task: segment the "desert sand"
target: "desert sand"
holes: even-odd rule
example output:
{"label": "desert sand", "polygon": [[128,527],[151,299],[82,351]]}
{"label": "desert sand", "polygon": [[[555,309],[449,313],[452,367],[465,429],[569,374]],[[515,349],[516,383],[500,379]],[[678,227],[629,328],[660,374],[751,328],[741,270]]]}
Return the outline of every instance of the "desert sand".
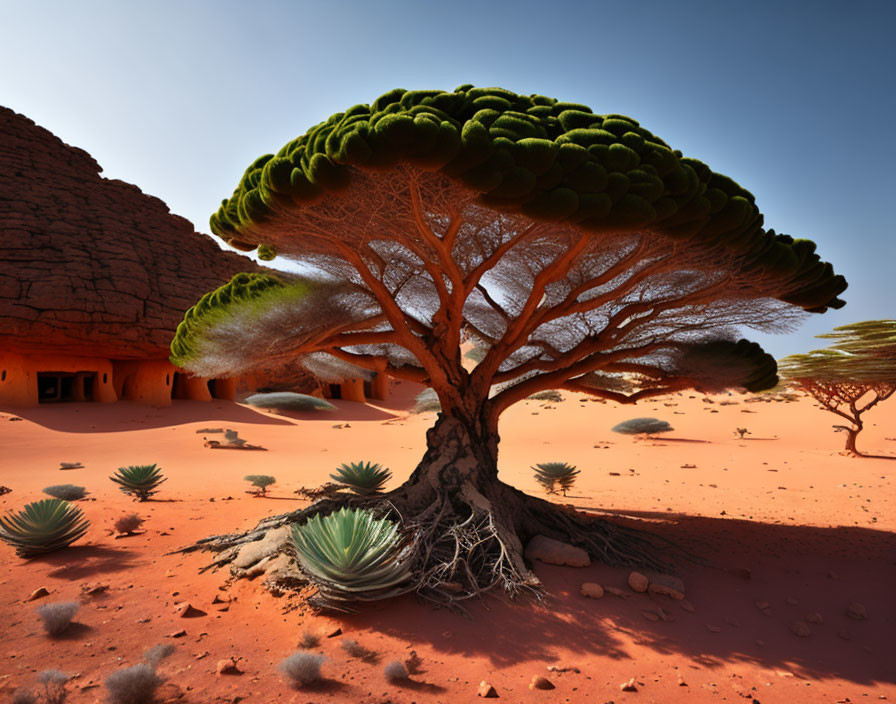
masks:
{"label": "desert sand", "polygon": [[[635,593],[625,586],[629,570],[595,564],[585,569],[534,564],[550,596],[544,604],[487,599],[471,605],[469,618],[402,597],[343,616],[316,615],[295,595],[271,595],[259,579],[231,581],[227,570],[200,573],[210,554],[166,554],[207,535],[249,529],[261,518],[306,505],[293,491],[320,485],[341,461],[373,460],[393,469],[393,486],[402,481],[419,461],[434,414],[409,414],[415,388],[405,383],[380,407],[340,401],[336,412],[276,416],[233,403],[178,401],[165,410],[129,403],[60,405],[0,413],[0,483],[13,491],[0,497],[3,512],[44,497],[42,487],[64,483],[83,485],[91,494],[79,504],[93,524],[85,538],[66,550],[26,562],[0,544],[0,616],[5,636],[0,655],[0,697],[32,682],[37,672],[52,667],[77,676],[68,684],[69,702],[104,702],[104,679],[114,670],[139,662],[147,647],[171,642],[176,652],[159,667],[167,681],[159,700],[193,702],[473,702],[484,679],[505,702],[532,702],[847,702],[896,698],[896,551],[893,472],[896,458],[896,401],[871,411],[859,447],[875,457],[860,459],[840,455],[845,437],[830,428],[837,420],[804,398],[794,403],[765,396],[678,394],[623,408],[568,394],[560,404],[528,400],[510,409],[501,420],[500,478],[528,492],[542,496],[529,467],[536,462],[567,461],[583,470],[569,497],[550,497],[661,534],[712,563],[712,567],[678,562],[687,600]],[[294,650],[303,631],[322,634],[324,684],[311,689],[290,689],[276,665]],[[168,479],[154,501],[135,503],[107,479],[118,466],[158,462]],[[75,625],[60,639],[47,638],[33,609],[43,602],[81,600]],[[652,440],[613,434],[610,427],[636,415],[668,420],[676,431]],[[204,448],[202,428],[231,428],[264,451],[224,451]],[[421,671],[402,687],[385,681],[382,666],[413,651],[422,659]],[[146,519],[143,532],[117,539],[110,526],[119,515],[135,511]],[[248,495],[245,474],[271,474],[278,478],[266,499]],[[622,595],[589,600],[578,594],[583,581],[619,588]],[[339,645],[347,637],[378,654],[376,663],[350,658]],[[853,601],[866,606],[867,620],[853,620],[846,612]],[[240,674],[216,674],[219,661],[234,658]],[[529,689],[535,675],[547,677],[554,690]],[[187,619],[177,614],[185,602],[201,613]],[[84,468],[61,471],[59,462],[81,462]],[[28,602],[29,595],[42,586],[50,595]],[[737,426],[750,430],[745,440],[734,437]],[[633,679],[636,691],[621,691],[620,685]]]}

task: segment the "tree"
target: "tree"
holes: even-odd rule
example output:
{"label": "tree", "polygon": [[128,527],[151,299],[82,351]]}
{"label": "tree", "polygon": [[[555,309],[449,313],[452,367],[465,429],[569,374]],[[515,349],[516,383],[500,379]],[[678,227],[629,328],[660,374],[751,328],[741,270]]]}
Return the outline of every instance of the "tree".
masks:
{"label": "tree", "polygon": [[874,320],[834,328],[834,332],[817,336],[821,339],[828,339],[836,341],[826,349],[786,357],[780,361],[782,375],[820,403],[823,408],[848,420],[852,426],[834,425],[835,429],[844,431],[847,435],[845,451],[855,456],[864,456],[857,450],[856,440],[863,427],[862,414],[896,393],[896,320]]}
{"label": "tree", "polygon": [[[235,374],[262,363],[295,361],[332,374],[384,373],[432,387],[442,410],[427,436],[427,452],[405,484],[382,497],[352,500],[354,505],[390,506],[416,534],[419,586],[427,595],[448,600],[499,585],[510,594],[539,587],[523,561],[522,544],[538,533],[580,545],[609,564],[659,565],[662,561],[645,535],[531,497],[497,480],[498,417],[508,406],[545,389],[564,389],[627,404],[680,389],[769,388],[777,382],[775,361],[754,343],[736,339],[740,325],[773,332],[790,329],[804,314],[839,307],[846,282],[815,254],[815,243],[768,231],[750,193],[697,160],[687,158],[627,116],[594,114],[585,106],[493,88],[460,87],[453,92],[396,90],[337,114],[249,167],[233,194],[211,218],[211,230],[235,247],[250,251],[257,246],[305,265],[305,278],[247,273],[207,296],[187,313],[172,345],[173,361],[207,377]],[[324,501],[264,523],[248,535],[217,537],[202,544],[220,550],[259,538],[267,528],[335,509],[335,502]],[[467,338],[484,353],[470,372],[462,365],[460,343]]]}

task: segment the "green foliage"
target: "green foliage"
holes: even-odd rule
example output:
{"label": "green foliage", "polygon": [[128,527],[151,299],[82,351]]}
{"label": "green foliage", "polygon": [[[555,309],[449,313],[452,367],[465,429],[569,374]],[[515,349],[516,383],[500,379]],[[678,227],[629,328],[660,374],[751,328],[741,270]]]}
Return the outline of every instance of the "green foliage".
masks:
{"label": "green foliage", "polygon": [[276,249],[272,245],[260,244],[257,250],[258,258],[263,261],[270,261],[276,258],[277,254]]}
{"label": "green foliage", "polygon": [[315,515],[302,525],[294,525],[292,529],[292,541],[302,570],[316,585],[324,602],[361,601],[384,599],[409,590],[412,582],[412,574],[398,526],[390,520],[376,517],[371,510],[343,508],[326,516]]}
{"label": "green foliage", "polygon": [[87,493],[85,487],[67,484],[61,485],[54,485],[43,488],[43,492],[49,496],[67,501],[76,501],[84,498]]}
{"label": "green foliage", "polygon": [[816,336],[820,339],[835,341],[827,348],[790,356],[779,361],[782,376],[792,381],[808,380],[835,383],[896,384],[896,320],[873,320],[837,327],[833,332]]}
{"label": "green foliage", "polygon": [[83,536],[89,526],[89,522],[83,515],[80,509],[65,501],[54,498],[30,503],[20,512],[0,517],[0,539],[14,547],[18,555],[26,558],[54,551],[66,547]]}
{"label": "green foliage", "polygon": [[122,492],[133,496],[140,501],[145,501],[155,494],[160,484],[167,480],[155,463],[151,465],[142,465],[121,467],[109,478],[117,484]]}
{"label": "green foliage", "polygon": [[258,493],[262,495],[266,494],[267,487],[275,483],[276,483],[276,478],[269,475],[246,475],[243,480],[250,482],[250,484],[258,489]]}
{"label": "green foliage", "polygon": [[540,391],[527,397],[531,400],[547,401],[551,402],[558,403],[563,401],[563,395],[559,391],[551,389],[551,390]]}
{"label": "green foliage", "polygon": [[576,467],[563,462],[551,462],[538,464],[532,467],[535,473],[536,480],[548,493],[553,494],[557,493],[558,486],[564,496],[573,485],[577,475],[581,473]]}
{"label": "green foliage", "polygon": [[382,468],[380,464],[375,464],[367,462],[352,463],[344,463],[337,469],[335,474],[329,475],[337,482],[348,486],[357,494],[365,495],[380,491],[391,476],[389,468]]}
{"label": "green foliage", "polygon": [[289,207],[306,207],[345,188],[352,177],[352,169],[381,169],[403,162],[438,170],[481,194],[483,203],[499,203],[503,210],[516,210],[542,220],[571,222],[595,233],[648,227],[674,238],[715,241],[746,258],[751,265],[776,272],[793,284],[781,299],[814,312],[844,305],[837,297],[846,287],[846,281],[824,265],[808,244],[763,228],[763,221],[752,194],[698,160],[684,157],[629,116],[594,114],[588,107],[537,95],[521,95],[499,88],[477,88],[464,84],[453,92],[396,89],[373,101],[336,114],[285,145],[276,155],[265,155],[250,165],[234,192],[210,219],[212,231],[237,247],[250,249],[261,243],[258,226],[283,219]]}
{"label": "green foliage", "polygon": [[620,423],[611,428],[612,431],[623,434],[634,435],[642,434],[647,435],[669,432],[674,430],[668,422],[652,418],[634,418]]}
{"label": "green foliage", "polygon": [[428,388],[417,394],[415,400],[414,413],[437,412],[441,412],[441,403],[434,389]]}
{"label": "green foliage", "polygon": [[317,410],[330,411],[336,410],[336,406],[323,399],[308,395],[292,392],[271,392],[253,394],[245,399],[245,403],[257,408],[285,411],[313,411]]}

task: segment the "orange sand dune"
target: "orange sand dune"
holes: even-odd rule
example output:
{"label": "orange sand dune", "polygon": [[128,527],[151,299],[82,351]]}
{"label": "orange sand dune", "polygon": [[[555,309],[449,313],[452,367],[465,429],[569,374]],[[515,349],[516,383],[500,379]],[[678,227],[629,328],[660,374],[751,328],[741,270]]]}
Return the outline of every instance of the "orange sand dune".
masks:
{"label": "orange sand dune", "polygon": [[[415,388],[404,383],[385,407],[339,402],[337,412],[272,416],[237,404],[177,401],[167,410],[125,403],[51,406],[0,415],[0,483],[14,490],[0,498],[0,510],[19,508],[51,484],[78,483],[92,492],[80,505],[93,524],[86,538],[67,550],[26,562],[1,543],[0,610],[6,636],[0,655],[0,695],[33,681],[36,672],[50,667],[79,675],[69,685],[69,702],[105,701],[103,681],[113,670],[139,662],[144,649],[165,641],[177,647],[159,671],[169,679],[162,696],[188,702],[474,702],[480,680],[491,682],[504,702],[540,702],[835,702],[895,698],[896,552],[893,473],[896,455],[896,404],[892,400],[871,412],[858,446],[879,458],[855,459],[839,455],[845,438],[829,427],[838,421],[809,402],[746,402],[748,397],[677,395],[627,408],[598,403],[569,394],[561,404],[527,401],[509,410],[501,421],[501,478],[531,493],[539,493],[529,466],[540,461],[569,461],[583,470],[567,501],[583,509],[629,515],[625,520],[667,537],[723,568],[748,569],[750,580],[719,568],[680,565],[693,613],[666,597],[639,595],[588,600],[578,594],[583,581],[625,588],[627,571],[598,565],[583,569],[535,565],[551,596],[544,606],[487,599],[472,606],[470,619],[402,598],[338,618],[313,615],[293,596],[274,597],[252,581],[229,582],[227,572],[198,573],[210,555],[165,555],[206,535],[250,528],[261,518],[303,505],[292,491],[322,484],[340,462],[367,459],[387,464],[400,483],[419,461],[434,414],[408,415]],[[323,640],[325,684],[298,692],[284,684],[275,665],[294,650],[301,632],[335,628],[381,655],[378,665],[348,658],[336,637]],[[169,478],[155,502],[134,504],[106,478],[120,465],[156,462]],[[83,599],[75,630],[62,639],[47,639],[33,610],[41,602]],[[639,440],[609,432],[614,424],[637,415],[667,419],[676,430],[655,440]],[[404,688],[385,682],[382,666],[414,649],[423,660],[423,672]],[[207,450],[198,428],[232,428],[262,452]],[[118,540],[110,534],[113,519],[132,510],[147,518],[145,533]],[[255,473],[277,476],[270,498],[251,497],[242,476]],[[795,635],[790,626],[816,612],[823,617],[806,638]],[[215,675],[216,662],[234,656],[242,675]],[[845,615],[848,604],[864,603],[869,619],[856,622]],[[548,676],[556,690],[529,690],[532,675]],[[206,615],[180,618],[174,606],[187,601]],[[82,585],[108,584],[107,592],[83,596]],[[23,601],[39,586],[52,594],[31,604]],[[77,461],[85,467],[61,472],[58,463]],[[750,429],[744,441],[734,436],[736,426]],[[633,677],[638,692],[619,691]],[[551,664],[579,671],[548,672]],[[231,601],[213,605],[216,594]],[[754,604],[768,601],[767,614]]]}

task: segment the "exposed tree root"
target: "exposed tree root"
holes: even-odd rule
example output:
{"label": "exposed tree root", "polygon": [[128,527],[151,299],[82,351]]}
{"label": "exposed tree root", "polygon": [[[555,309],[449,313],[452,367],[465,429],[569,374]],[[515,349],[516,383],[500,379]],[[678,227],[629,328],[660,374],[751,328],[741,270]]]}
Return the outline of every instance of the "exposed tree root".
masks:
{"label": "exposed tree root", "polygon": [[[611,566],[628,566],[673,572],[669,559],[672,555],[694,562],[705,562],[658,536],[534,497],[495,481],[483,492],[466,482],[459,492],[443,493],[429,502],[411,501],[407,485],[389,493],[370,496],[339,494],[318,500],[310,506],[261,521],[253,530],[238,534],[211,536],[176,552],[183,553],[206,550],[219,554],[203,571],[229,565],[235,576],[250,574],[253,565],[291,551],[286,531],[272,532],[292,524],[302,523],[314,515],[330,513],[344,506],[372,509],[401,523],[412,538],[410,552],[415,578],[408,588],[424,600],[463,611],[463,603],[475,597],[490,594],[512,597],[527,596],[540,601],[546,596],[540,581],[528,567],[523,556],[524,544],[538,533],[585,549],[592,558]],[[290,564],[277,581],[284,590],[306,583],[297,564]],[[315,605],[343,610],[346,604],[330,600],[322,593],[310,601]]]}

